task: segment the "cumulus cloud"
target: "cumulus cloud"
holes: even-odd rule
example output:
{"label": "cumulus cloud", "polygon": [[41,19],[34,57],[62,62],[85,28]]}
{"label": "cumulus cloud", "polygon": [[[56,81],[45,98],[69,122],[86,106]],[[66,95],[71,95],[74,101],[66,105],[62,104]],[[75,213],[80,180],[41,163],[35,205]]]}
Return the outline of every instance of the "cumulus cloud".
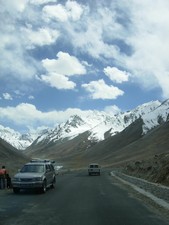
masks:
{"label": "cumulus cloud", "polygon": [[6,100],[13,100],[12,96],[10,95],[12,94],[7,93],[3,93],[3,98]]}
{"label": "cumulus cloud", "polygon": [[115,99],[119,96],[121,96],[125,93],[117,87],[110,85],[110,86],[105,83],[103,79],[101,79],[97,81],[91,81],[91,82],[87,84],[83,84],[82,87],[85,88],[86,91],[90,93],[90,97],[93,99]]}
{"label": "cumulus cloud", "polygon": [[91,110],[82,111],[81,109],[75,108],[69,108],[64,111],[59,111],[55,110],[47,112],[43,112],[37,109],[35,105],[26,103],[22,103],[14,107],[9,106],[5,108],[0,107],[0,121],[3,120],[12,122],[15,125],[24,127],[26,129],[36,129],[41,126],[54,127],[56,124],[64,122],[72,115],[76,115],[76,114],[84,116],[85,115],[91,114]]}
{"label": "cumulus cloud", "polygon": [[[0,40],[1,38],[0,47],[1,52],[0,57],[1,64],[0,65],[1,74],[0,72],[0,77],[9,80],[14,83],[17,83],[12,80],[22,81],[22,82],[33,78],[37,70],[38,62],[31,56],[26,51],[27,46],[25,46],[26,35],[23,39],[23,34],[20,29],[25,22],[21,23],[22,17],[24,18],[24,13],[27,8],[28,1],[24,0],[13,1],[11,0],[2,1],[0,12],[1,12],[1,29]],[[8,85],[8,82],[5,84]]]}
{"label": "cumulus cloud", "polygon": [[[169,24],[169,16],[168,12],[169,4],[168,0],[157,0],[155,4],[152,0],[148,1],[144,0],[139,2],[132,0],[128,1],[124,0],[120,1],[116,0],[111,3],[107,1],[109,7],[105,7],[102,1],[95,4],[95,11],[89,6],[90,9],[84,13],[82,19],[77,24],[70,27],[67,31],[71,37],[71,41],[75,48],[93,57],[104,61],[105,58],[113,60],[119,66],[130,72],[132,81],[141,84],[139,85],[148,90],[155,88],[161,88],[164,98],[169,97],[169,89],[167,89],[165,84],[169,82],[169,77],[168,73],[169,67],[168,61],[169,53],[169,44],[168,40],[169,36],[168,28]],[[79,31],[77,34],[77,28]]]}
{"label": "cumulus cloud", "polygon": [[21,125],[26,126],[29,124],[30,124],[30,126],[37,123],[39,117],[39,120],[41,120],[43,116],[42,117],[42,112],[36,109],[37,108],[33,105],[25,103],[22,103],[15,107],[11,107],[9,106],[5,108],[0,108],[1,114],[0,113],[0,118],[3,119],[11,121],[15,124],[17,125]]}
{"label": "cumulus cloud", "polygon": [[36,31],[33,30],[29,28],[24,28],[23,27],[22,32],[24,32],[24,36],[26,36],[27,37],[28,47],[34,47],[34,45],[37,46],[41,46],[53,44],[58,38],[60,34],[59,33],[57,30],[55,30],[48,28],[40,28]]}
{"label": "cumulus cloud", "polygon": [[57,59],[46,59],[42,60],[43,67],[49,72],[55,72],[59,74],[63,74],[67,76],[80,75],[82,75],[86,73],[85,65],[84,67],[77,58],[73,56],[69,55],[69,53],[61,52],[61,51],[57,53]]}
{"label": "cumulus cloud", "polygon": [[80,63],[80,62],[76,57],[72,56],[71,57],[68,53],[60,52],[57,55],[58,58],[56,59],[46,59],[42,60],[43,67],[45,68],[47,72],[45,75],[41,75],[40,77],[41,81],[42,81],[48,84],[53,87],[57,88],[58,89],[74,89],[76,85],[75,83],[69,80],[70,75],[71,76],[78,75],[82,75],[86,73],[86,70],[84,65]]}
{"label": "cumulus cloud", "polygon": [[68,15],[66,10],[65,7],[60,4],[56,5],[53,5],[55,6],[49,5],[45,6],[43,9],[44,19],[48,20],[46,21],[53,19],[63,22],[68,20]]}
{"label": "cumulus cloud", "polygon": [[[96,16],[95,12],[88,17],[85,17],[83,21],[81,20],[79,24],[78,29],[81,31],[77,33],[77,25],[72,27],[68,30],[70,37],[71,35],[71,40],[74,46],[75,47],[79,50],[86,53],[94,58],[102,60],[105,58],[109,59],[111,58],[115,58],[117,57],[119,53],[119,49],[117,45],[114,45],[104,39],[105,32],[106,33],[108,33],[104,30],[106,26],[109,29],[110,24],[115,24],[114,19],[111,13],[108,9],[98,9],[97,13],[98,13]],[[116,34],[119,29],[120,26],[115,26],[114,31],[113,29],[111,33],[112,39],[116,38]],[[109,17],[109,19],[106,18]]]}
{"label": "cumulus cloud", "polygon": [[[161,88],[162,94],[164,98],[169,98],[169,65],[168,61],[169,55],[169,33],[168,29],[169,25],[169,1],[165,0],[149,1],[145,0],[139,1],[132,0],[96,1],[94,5],[91,1],[74,1],[68,0],[64,1],[50,0],[6,0],[1,2],[1,6],[0,10],[1,16],[0,53],[0,78],[6,80],[6,86],[9,83],[17,85],[19,81],[23,83],[35,78],[35,74],[44,82],[50,86],[60,89],[74,89],[77,85],[71,80],[71,76],[87,74],[83,61],[92,64],[93,71],[101,70],[105,67],[104,72],[113,82],[120,83],[127,81],[139,83],[141,87],[150,90],[154,88]],[[87,80],[84,87],[91,95],[92,99],[102,98],[98,86]],[[117,89],[111,93],[117,93],[113,96],[104,98],[116,98],[116,96],[123,95],[123,91],[115,87]],[[106,91],[113,88],[113,86],[107,86],[103,80],[99,86],[107,87]],[[57,54],[57,59],[53,59],[53,52],[61,51]],[[116,68],[124,68],[123,72]],[[73,53],[76,57],[69,55]],[[58,83],[55,81],[59,79]]]}
{"label": "cumulus cloud", "polygon": [[5,0],[7,1],[2,1],[1,8],[2,11],[7,11],[11,14],[15,13],[15,11],[19,13],[21,13],[25,10],[26,6],[27,8],[28,0]]}
{"label": "cumulus cloud", "polygon": [[69,19],[75,21],[79,20],[83,12],[83,7],[75,1],[70,1],[68,0],[65,5],[60,4],[54,5],[48,5],[44,6],[43,11],[44,18],[45,20],[50,21],[52,19],[62,22],[65,22],[69,20]]}
{"label": "cumulus cloud", "polygon": [[140,83],[140,85],[147,89],[151,89],[159,86],[162,90],[164,98],[169,97],[169,89],[166,88],[166,83],[169,83],[169,76],[168,72],[169,68],[169,65],[167,60],[169,56],[169,44],[168,40],[169,36],[168,28],[169,24],[169,13],[168,15],[169,2],[166,0],[158,1],[154,4],[153,0],[149,1],[144,0],[136,3],[134,0],[127,2],[123,0],[120,7],[118,2],[116,3],[120,9],[123,4],[123,11],[125,11],[126,15],[130,20],[128,26],[124,30],[125,33],[124,38],[126,42],[130,45],[133,51],[131,55],[126,56],[120,55],[118,59],[122,62],[123,66],[124,66],[130,70],[132,74],[133,80]]}
{"label": "cumulus cloud", "polygon": [[41,75],[41,81],[45,82],[47,84],[52,87],[56,88],[57,89],[74,89],[76,85],[76,84],[68,79],[69,78],[61,74],[54,73],[50,73],[46,75]]}
{"label": "cumulus cloud", "polygon": [[65,8],[66,7],[69,17],[74,21],[75,21],[79,20],[83,12],[83,6],[77,3],[77,1],[73,1],[69,0],[66,2]]}
{"label": "cumulus cloud", "polygon": [[109,66],[105,68],[104,69],[105,76],[106,74],[110,79],[111,80],[117,83],[120,83],[128,81],[129,77],[129,73],[125,72],[127,71],[122,71],[115,67],[109,67]]}

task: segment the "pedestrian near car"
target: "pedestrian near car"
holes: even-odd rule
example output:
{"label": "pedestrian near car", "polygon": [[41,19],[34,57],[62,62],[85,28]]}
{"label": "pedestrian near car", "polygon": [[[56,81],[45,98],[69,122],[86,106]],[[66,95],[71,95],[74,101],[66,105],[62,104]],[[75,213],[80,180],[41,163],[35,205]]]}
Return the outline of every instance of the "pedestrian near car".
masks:
{"label": "pedestrian near car", "polygon": [[8,189],[12,188],[11,179],[11,178],[7,172],[6,177],[6,185]]}
{"label": "pedestrian near car", "polygon": [[5,167],[6,166],[2,166],[2,168],[0,170],[0,189],[4,189],[6,186],[6,177],[7,171]]}

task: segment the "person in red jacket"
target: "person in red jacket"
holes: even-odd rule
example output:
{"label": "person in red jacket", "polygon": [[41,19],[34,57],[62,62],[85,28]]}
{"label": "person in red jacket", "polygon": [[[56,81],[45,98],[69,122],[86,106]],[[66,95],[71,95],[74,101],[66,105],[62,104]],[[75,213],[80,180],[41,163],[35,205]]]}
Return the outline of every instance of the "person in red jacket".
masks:
{"label": "person in red jacket", "polygon": [[6,166],[2,166],[2,168],[0,170],[0,188],[3,189],[6,187],[6,179],[7,171],[5,167]]}

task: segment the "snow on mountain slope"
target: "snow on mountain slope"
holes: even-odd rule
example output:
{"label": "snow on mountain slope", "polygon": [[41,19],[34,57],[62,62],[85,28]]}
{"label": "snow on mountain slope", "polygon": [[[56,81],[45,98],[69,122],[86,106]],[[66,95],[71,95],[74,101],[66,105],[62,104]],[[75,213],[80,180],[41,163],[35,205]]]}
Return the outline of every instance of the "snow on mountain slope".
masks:
{"label": "snow on mountain slope", "polygon": [[140,117],[143,117],[145,115],[149,114],[149,113],[154,111],[155,109],[161,105],[161,102],[157,101],[150,101],[152,102],[145,103],[130,111],[122,113],[121,115],[119,114],[118,116],[120,120],[123,120],[124,118],[124,122],[127,126],[131,124],[131,122],[133,122]]}
{"label": "snow on mountain slope", "polygon": [[45,144],[58,141],[58,140],[69,139],[69,140],[74,138],[80,134],[89,131],[89,140],[97,142],[105,139],[105,135],[113,136],[117,133],[122,131],[137,119],[141,117],[144,123],[143,128],[143,134],[145,134],[150,130],[168,119],[169,111],[169,100],[167,100],[162,103],[158,101],[154,101],[143,104],[134,109],[130,111],[124,112],[119,113],[115,115],[106,114],[105,112],[94,111],[90,111],[87,115],[83,116],[77,115],[73,115],[65,122],[60,124],[53,129],[47,129],[39,131],[33,134],[25,134],[23,135],[9,128],[5,128],[2,126],[0,126],[0,137],[15,147],[19,149],[24,149],[33,143],[35,145],[41,143],[41,144],[46,143]]}
{"label": "snow on mountain slope", "polygon": [[158,101],[151,101],[153,102],[146,103],[142,105],[131,111],[117,114],[118,115],[109,115],[104,112],[93,111],[89,112],[89,114],[85,116],[81,117],[77,115],[71,116],[66,122],[59,125],[54,129],[40,137],[36,140],[36,143],[44,142],[47,143],[52,142],[50,141],[55,142],[59,140],[67,138],[69,140],[74,138],[78,135],[86,131],[90,132],[89,138],[87,138],[91,141],[95,141],[97,142],[105,139],[105,133],[108,133],[107,132],[112,136],[119,132],[120,132],[128,126],[137,119],[152,112],[162,104]]}
{"label": "snow on mountain slope", "polygon": [[143,115],[143,117],[142,117],[144,122],[143,129],[143,134],[146,134],[148,131],[162,123],[168,120],[169,118],[169,99],[167,100],[162,103],[157,107],[153,110]]}
{"label": "snow on mountain slope", "polygon": [[7,142],[16,148],[20,150],[22,150],[26,148],[30,145],[31,145],[33,141],[37,138],[37,134],[36,133],[32,134],[22,134],[8,127],[3,127],[5,126],[0,125],[0,137]]}

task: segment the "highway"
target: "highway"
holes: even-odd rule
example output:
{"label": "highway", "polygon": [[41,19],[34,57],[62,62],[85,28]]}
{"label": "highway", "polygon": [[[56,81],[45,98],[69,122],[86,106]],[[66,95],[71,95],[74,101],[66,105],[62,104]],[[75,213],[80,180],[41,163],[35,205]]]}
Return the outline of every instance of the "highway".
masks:
{"label": "highway", "polygon": [[79,171],[77,172],[73,172],[62,175],[58,175],[56,181],[55,189],[50,189],[44,194],[37,193],[33,191],[23,191],[19,194],[15,194],[10,190],[0,190],[0,225],[165,225],[169,224],[167,221],[148,208],[145,203],[132,196],[127,189],[121,188],[106,171],[101,174],[101,176],[88,176],[87,171]]}

